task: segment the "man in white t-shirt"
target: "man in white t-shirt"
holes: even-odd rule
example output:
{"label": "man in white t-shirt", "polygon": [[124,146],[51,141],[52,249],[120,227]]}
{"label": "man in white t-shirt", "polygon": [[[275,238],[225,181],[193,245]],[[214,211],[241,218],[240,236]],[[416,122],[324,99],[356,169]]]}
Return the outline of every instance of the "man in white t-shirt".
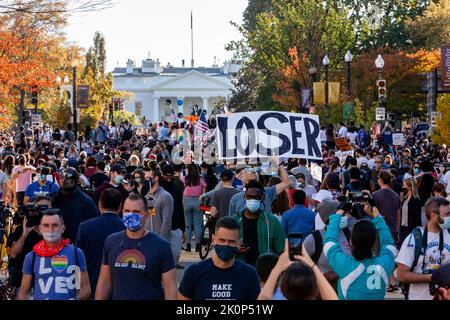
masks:
{"label": "man in white t-shirt", "polygon": [[444,177],[442,179],[444,183],[446,186],[446,192],[449,193],[450,193],[450,171],[446,172],[448,173],[445,173]]}
{"label": "man in white t-shirt", "polygon": [[347,136],[348,130],[343,122],[341,122],[340,125],[340,127],[338,135],[341,138],[347,138]]}
{"label": "man in white t-shirt", "polygon": [[411,271],[415,258],[415,249],[416,243],[414,234],[410,234],[404,241],[396,261],[398,265],[398,276],[399,280],[405,283],[410,283],[409,296],[409,300],[430,300],[433,298],[430,294],[429,285],[432,278],[432,273],[442,266],[450,263],[450,208],[449,203],[446,199],[439,197],[433,197],[428,200],[425,205],[425,211],[428,221],[427,226],[421,229],[423,243],[427,243],[425,253],[422,249],[412,273]]}

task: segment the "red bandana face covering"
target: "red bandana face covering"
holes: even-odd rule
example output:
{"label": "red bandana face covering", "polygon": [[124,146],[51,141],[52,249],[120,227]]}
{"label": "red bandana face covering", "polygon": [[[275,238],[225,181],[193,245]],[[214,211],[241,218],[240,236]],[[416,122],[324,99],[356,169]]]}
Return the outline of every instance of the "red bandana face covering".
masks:
{"label": "red bandana face covering", "polygon": [[40,241],[39,243],[34,246],[33,251],[38,255],[42,257],[51,257],[59,253],[65,246],[69,244],[70,241],[68,239],[66,240],[62,239],[60,244],[58,246],[54,247],[51,248],[47,246],[44,240]]}

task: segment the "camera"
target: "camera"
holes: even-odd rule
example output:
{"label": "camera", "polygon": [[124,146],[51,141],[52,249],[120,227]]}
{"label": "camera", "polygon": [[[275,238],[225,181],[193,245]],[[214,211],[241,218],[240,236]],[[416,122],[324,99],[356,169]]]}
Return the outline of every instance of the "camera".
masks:
{"label": "camera", "polygon": [[[37,226],[40,222],[40,219],[44,211],[49,209],[49,207],[44,205],[29,204],[20,207],[17,213],[17,218],[21,219],[23,222],[23,218],[27,217],[27,227],[30,228]],[[15,224],[19,224],[17,222],[17,220]]]}
{"label": "camera", "polygon": [[52,175],[53,173],[53,172],[52,168],[48,167],[43,167],[40,169],[40,173],[43,175]]}
{"label": "camera", "polygon": [[362,218],[369,216],[364,212],[364,208],[365,204],[369,201],[369,195],[366,194],[361,192],[349,192],[347,201],[349,205],[349,209],[351,205],[351,209],[349,211],[350,215],[357,219],[357,220],[364,219]]}

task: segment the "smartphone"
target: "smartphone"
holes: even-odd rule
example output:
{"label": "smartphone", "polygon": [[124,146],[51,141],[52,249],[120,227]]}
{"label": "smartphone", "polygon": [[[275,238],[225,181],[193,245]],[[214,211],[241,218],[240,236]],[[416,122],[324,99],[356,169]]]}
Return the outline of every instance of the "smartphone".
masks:
{"label": "smartphone", "polygon": [[302,253],[302,246],[304,238],[304,235],[301,233],[291,233],[288,235],[289,251],[289,256],[291,261],[295,261],[294,255],[301,255]]}
{"label": "smartphone", "polygon": [[361,192],[350,192],[349,198],[349,202],[352,203],[364,203],[365,199],[364,198],[364,194]]}

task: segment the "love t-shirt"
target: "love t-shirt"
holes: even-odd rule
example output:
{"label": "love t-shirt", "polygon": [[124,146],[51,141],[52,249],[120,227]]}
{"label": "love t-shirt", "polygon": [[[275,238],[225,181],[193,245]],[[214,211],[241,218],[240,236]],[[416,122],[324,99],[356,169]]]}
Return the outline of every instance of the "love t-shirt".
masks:
{"label": "love t-shirt", "polygon": [[[76,298],[76,290],[80,289],[81,277],[80,272],[87,271],[85,258],[82,250],[77,248],[78,260],[78,266],[76,262],[75,249],[72,245],[67,245],[56,255],[52,257],[41,257],[33,252],[27,254],[24,261],[23,270],[24,274],[32,275],[34,270],[34,289],[33,300],[68,300]],[[33,258],[35,254],[34,266],[32,266]]]}

